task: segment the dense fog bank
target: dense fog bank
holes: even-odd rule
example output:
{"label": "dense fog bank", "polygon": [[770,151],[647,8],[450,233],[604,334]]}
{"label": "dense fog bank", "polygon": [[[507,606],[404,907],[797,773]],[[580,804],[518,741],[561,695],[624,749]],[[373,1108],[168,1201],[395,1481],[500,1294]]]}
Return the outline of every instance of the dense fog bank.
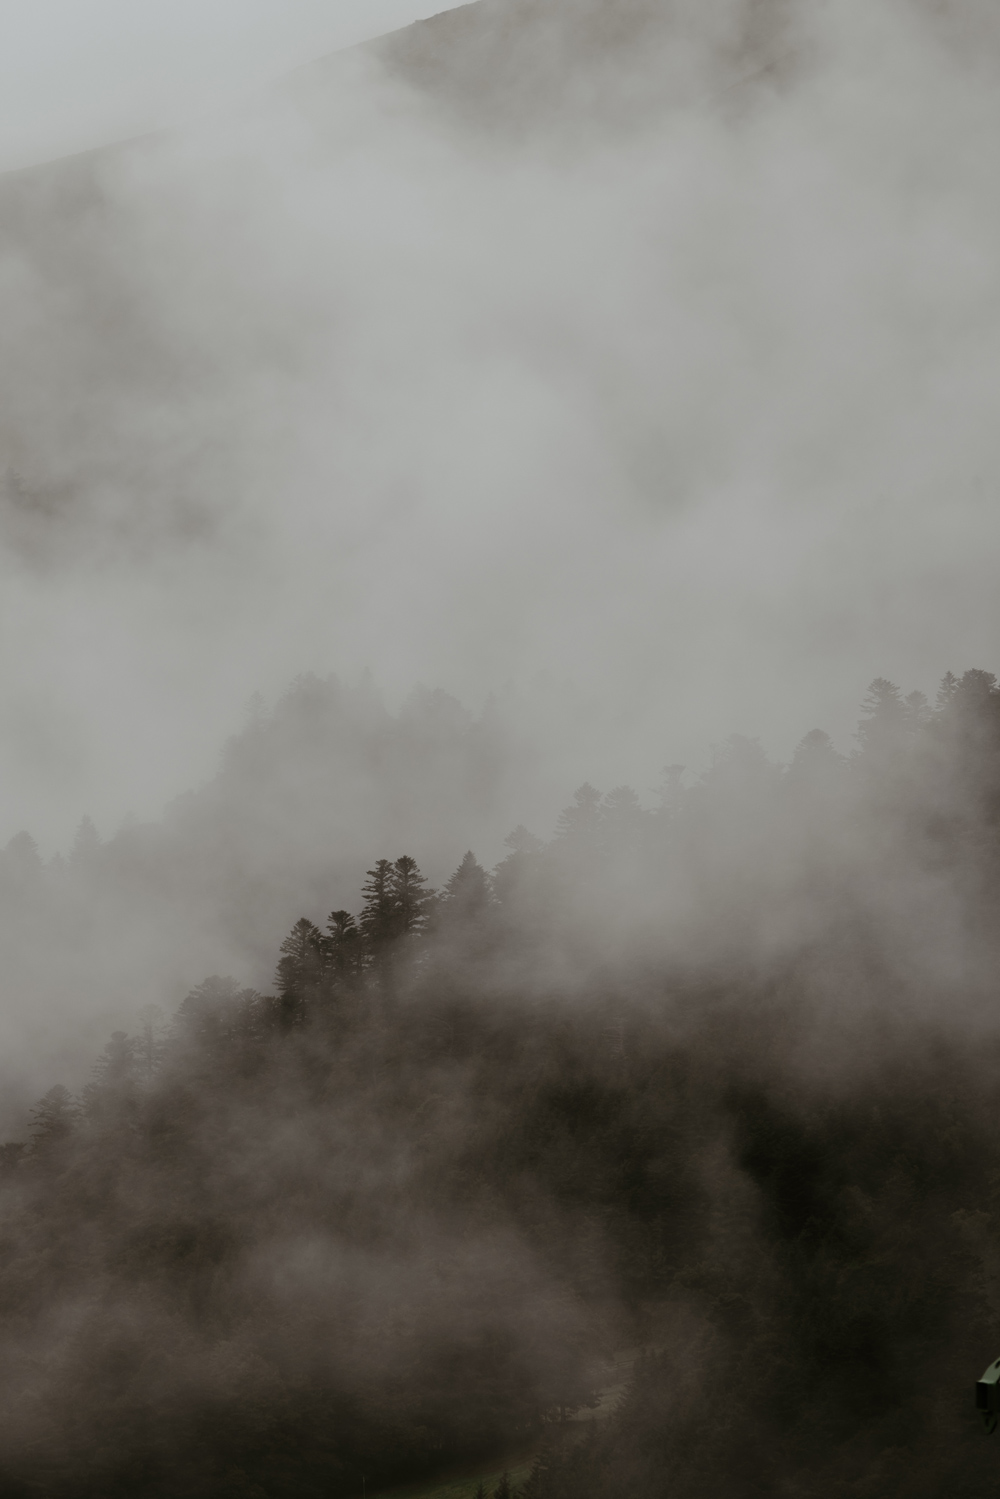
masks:
{"label": "dense fog bank", "polygon": [[[0,930],[4,956],[0,1048],[0,1491],[14,1499],[351,1496],[448,1467],[534,1455],[524,1499],[787,1494],[788,1499],[973,1499],[995,1471],[968,1394],[1000,1337],[997,1279],[1000,690],[989,671],[945,668],[989,657],[996,640],[998,286],[996,165],[1000,25],[974,1],[488,0],[304,70],[255,100],[155,138],[0,180]],[[585,1424],[616,1356],[646,1349],[616,1414]]]}
{"label": "dense fog bank", "polygon": [[996,631],[993,389],[997,365],[994,160],[996,25],[973,5],[519,4],[487,1],[298,75],[258,102],[160,138],[0,181],[1,641],[0,840],[28,825],[46,849],[65,845],[84,810],[107,835],[130,810],[143,822],[210,772],[216,749],[256,690],[272,702],[299,671],[373,673],[395,711],[416,681],[438,684],[478,712],[490,691],[528,691],[541,670],[572,689],[571,707],[540,736],[549,786],[627,777],[649,787],[665,756],[690,764],[734,729],[789,757],[805,720],[845,740],[872,659],[897,681],[935,682],[951,661],[985,659]]}
{"label": "dense fog bank", "polygon": [[504,853],[503,838],[521,821],[546,832],[553,823],[565,789],[549,785],[542,750],[546,720],[566,718],[567,705],[552,682],[492,699],[477,717],[440,689],[418,688],[392,713],[367,679],[355,685],[304,675],[270,707],[255,699],[241,730],[227,741],[217,773],[200,788],[183,793],[155,823],[130,820],[109,838],[86,816],[66,852],[44,858],[29,830],[17,832],[0,855],[0,931],[6,966],[0,1033],[1,1118],[12,1120],[53,1069],[75,1084],[108,1029],[134,1027],[149,1006],[173,1008],[204,972],[235,972],[245,984],[267,987],[273,966],[273,952],[292,920],[305,909],[318,918],[333,905],[349,903],[376,848],[415,847],[434,882],[444,879],[470,841],[491,865]]}
{"label": "dense fog bank", "polygon": [[[56,1084],[36,1104],[29,1134],[3,1147],[0,1474],[11,1495],[340,1494],[516,1449],[538,1451],[529,1496],[612,1493],[894,1495],[973,1492],[992,1468],[969,1393],[1000,1329],[993,1291],[1000,1043],[996,1014],[1000,693],[990,673],[944,679],[935,706],[881,678],[872,683],[850,758],[813,730],[782,769],[737,735],[693,784],[671,767],[657,809],[644,811],[632,789],[579,787],[547,843],[519,826],[491,874],[469,852],[436,893],[408,852],[375,859],[356,898],[290,924],[268,993],[214,976],[195,986],[176,1012],[114,1034],[78,1096]],[[617,1349],[647,1345],[621,1409],[593,1433],[566,1418],[591,1406]],[[249,763],[281,716],[236,741],[234,759]],[[304,683],[313,704],[335,690]]]}

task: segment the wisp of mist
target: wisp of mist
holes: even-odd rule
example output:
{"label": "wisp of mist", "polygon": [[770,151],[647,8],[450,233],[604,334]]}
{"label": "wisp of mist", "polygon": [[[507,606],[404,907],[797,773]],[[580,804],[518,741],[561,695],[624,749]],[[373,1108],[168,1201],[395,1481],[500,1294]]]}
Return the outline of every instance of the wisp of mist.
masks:
{"label": "wisp of mist", "polygon": [[[931,1380],[973,1354],[963,1321],[994,1317],[993,1197],[970,1207],[990,1171],[997,735],[998,509],[1000,19],[974,0],[627,0],[484,0],[320,62],[181,128],[0,178],[0,927],[5,955],[0,1041],[14,1315],[0,1373],[23,1402],[0,1419],[0,1462],[33,1494],[190,1493],[281,1496],[295,1451],[333,1494],[427,1470],[450,1456],[532,1449],[527,1499],[658,1493],[656,1472],[678,1473],[678,1495],[902,1496],[914,1476],[892,1444]],[[768,1372],[731,1429],[754,1441],[756,1484],[684,1456],[728,1360]],[[542,1448],[538,1433],[591,1409],[624,1344],[648,1346],[609,1435]],[[812,1488],[802,1392],[813,1392],[831,1468]],[[959,1443],[946,1392],[919,1440]],[[147,1433],[162,1405],[186,1482]],[[936,1260],[965,1266],[935,1299],[919,1275]],[[890,1350],[916,1348],[912,1400]]]}

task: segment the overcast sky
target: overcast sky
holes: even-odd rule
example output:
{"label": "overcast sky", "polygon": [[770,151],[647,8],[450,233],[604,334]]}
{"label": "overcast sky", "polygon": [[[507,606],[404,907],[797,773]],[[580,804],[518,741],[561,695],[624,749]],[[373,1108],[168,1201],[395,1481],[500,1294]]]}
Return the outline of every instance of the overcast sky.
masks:
{"label": "overcast sky", "polygon": [[137,134],[217,106],[220,102],[292,67],[454,6],[457,0],[0,0],[0,170],[21,166]]}
{"label": "overcast sky", "polygon": [[[577,0],[566,6],[565,35],[538,39],[562,7],[540,6],[502,83],[515,127],[483,144],[469,116],[359,55],[134,147],[98,164],[93,212],[78,193],[8,194],[9,226],[0,253],[0,844],[27,827],[48,853],[67,847],[84,812],[109,836],[130,810],[142,821],[209,776],[255,690],[271,703],[300,671],[373,677],[395,705],[418,683],[447,689],[475,709],[510,683],[550,775],[549,822],[574,785],[631,783],[648,795],[666,761],[700,769],[727,733],[750,734],[781,759],[815,726],[848,750],[865,684],[878,674],[932,694],[945,669],[996,668],[1000,353],[1000,218],[995,143],[1000,127],[1000,23],[969,1],[960,14],[878,0],[797,6],[787,77],[730,90],[728,19],[756,9],[746,0],[679,6],[661,48],[611,64],[600,96],[582,73]],[[119,56],[141,58],[174,112],[195,96],[167,78],[210,79],[249,82],[346,42],[363,9],[286,0],[281,13],[249,0],[227,29],[221,0],[185,1],[130,28]],[[62,49],[68,119],[125,84],[129,70],[94,42],[74,59]],[[363,14],[403,23],[416,0],[368,0]],[[183,61],[200,35],[212,67]],[[533,96],[551,111],[523,126]]]}

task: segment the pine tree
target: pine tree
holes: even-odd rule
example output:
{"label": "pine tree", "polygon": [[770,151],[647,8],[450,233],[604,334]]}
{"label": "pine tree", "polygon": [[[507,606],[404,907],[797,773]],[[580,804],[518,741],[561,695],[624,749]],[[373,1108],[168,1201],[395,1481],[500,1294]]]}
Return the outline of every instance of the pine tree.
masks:
{"label": "pine tree", "polygon": [[421,873],[415,860],[409,856],[402,856],[393,863],[390,878],[390,887],[393,904],[394,934],[400,937],[416,937],[425,930],[430,909],[435,898],[434,891],[425,888],[427,879]]}
{"label": "pine tree", "polygon": [[556,841],[572,844],[577,848],[592,848],[597,846],[602,826],[601,793],[588,783],[584,783],[575,791],[573,805],[564,809],[559,815],[556,825]]}
{"label": "pine tree", "polygon": [[510,852],[493,870],[492,882],[494,894],[502,910],[513,911],[514,907],[534,900],[543,881],[543,867],[546,844],[521,823],[503,841]]}
{"label": "pine tree", "polygon": [[441,899],[441,909],[449,924],[474,922],[486,914],[493,902],[493,893],[489,877],[471,850],[466,852],[460,864],[444,886]]}
{"label": "pine tree", "polygon": [[[175,1038],[191,1045],[215,1068],[221,1055],[263,1037],[267,1032],[274,1017],[273,1010],[257,991],[240,987],[235,979],[213,975],[205,980],[187,995],[178,1012]],[[141,1058],[143,1046],[140,1042],[139,1054]]]}
{"label": "pine tree", "polygon": [[906,706],[896,685],[887,679],[877,678],[870,683],[867,694],[862,704],[862,717],[858,724],[855,736],[859,742],[862,755],[867,758],[890,755],[899,750],[906,741],[908,727]]}
{"label": "pine tree", "polygon": [[287,1029],[302,1021],[308,1001],[313,995],[321,977],[324,953],[324,941],[321,931],[304,916],[296,922],[289,935],[280,946],[281,957],[276,970],[275,982],[280,998],[279,1014],[282,1026]]}
{"label": "pine tree", "polygon": [[393,867],[388,859],[379,859],[372,870],[367,871],[367,881],[363,887],[364,902],[360,919],[360,927],[368,961],[377,967],[389,945],[396,935],[395,900],[392,875]]}
{"label": "pine tree", "polygon": [[915,734],[927,724],[931,717],[931,710],[926,695],[919,691],[913,691],[904,700],[904,720],[907,728],[911,735]]}
{"label": "pine tree", "polygon": [[145,1084],[151,1082],[158,1070],[165,1048],[163,1011],[157,1004],[148,1004],[141,1010],[142,1029],[139,1036],[135,1038],[135,1063],[137,1075]]}
{"label": "pine tree", "polygon": [[981,669],[970,669],[964,673],[955,691],[956,701],[963,704],[972,702],[978,706],[989,703],[995,705],[1000,696],[997,689],[997,678],[994,674]]}
{"label": "pine tree", "polygon": [[805,735],[796,747],[788,771],[787,779],[790,785],[817,789],[837,783],[844,774],[848,764],[846,758],[837,751],[829,734],[819,729],[814,729]]}
{"label": "pine tree", "polygon": [[138,1070],[136,1064],[138,1041],[118,1029],[113,1034],[93,1069],[92,1078],[83,1091],[83,1111],[90,1122],[117,1123],[135,1114],[138,1103]]}
{"label": "pine tree", "polygon": [[31,1111],[31,1152],[36,1155],[46,1154],[65,1142],[76,1127],[80,1113],[79,1107],[67,1089],[61,1085],[56,1085],[47,1092]]}
{"label": "pine tree", "polygon": [[362,967],[363,957],[361,933],[353,915],[345,909],[331,911],[327,925],[328,936],[325,944],[327,973],[335,988],[347,984],[359,977]]}
{"label": "pine tree", "polygon": [[500,910],[491,878],[476,860],[472,851],[468,851],[435,902],[429,926],[437,937],[446,941],[451,951],[468,959],[485,955],[485,950],[498,935],[496,919]]}

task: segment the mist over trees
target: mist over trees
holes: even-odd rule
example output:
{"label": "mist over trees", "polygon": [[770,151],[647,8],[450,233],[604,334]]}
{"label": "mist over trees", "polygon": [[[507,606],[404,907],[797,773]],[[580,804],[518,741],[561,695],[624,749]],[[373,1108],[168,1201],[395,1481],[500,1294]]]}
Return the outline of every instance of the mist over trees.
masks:
{"label": "mist over trees", "polygon": [[[1000,8],[939,0],[482,0],[297,74],[231,113],[0,180],[0,652],[0,952],[0,1499],[349,1499],[459,1471],[484,1477],[476,1499],[975,1499],[995,1486],[1000,1455],[975,1418],[971,1381],[998,1353],[1000,688],[988,670],[946,674],[935,697],[909,690],[996,640],[997,440]],[[256,686],[258,698],[211,777],[214,749]]]}
{"label": "mist over trees", "polygon": [[[18,832],[0,855],[0,930],[10,987],[21,1001],[0,1027],[0,1070],[7,1116],[29,1100],[23,1090],[41,1082],[40,1068],[61,1070],[116,1026],[133,1027],[136,1013],[151,1005],[174,1007],[203,972],[237,970],[261,987],[270,984],[275,950],[300,910],[347,906],[371,860],[370,845],[398,839],[402,847],[419,848],[425,865],[443,880],[462,840],[495,849],[524,808],[520,789],[530,783],[533,758],[529,739],[516,714],[490,703],[477,718],[445,692],[418,688],[395,713],[388,711],[370,684],[302,676],[269,709],[254,701],[243,727],[227,744],[218,772],[206,785],[175,800],[159,822],[129,821],[107,838],[84,816],[67,855],[43,859],[30,832]],[[550,798],[546,787],[529,816]]]}
{"label": "mist over trees", "polygon": [[[115,1031],[79,1092],[49,1086],[0,1155],[0,1488],[10,1496],[343,1495],[510,1453],[535,1453],[526,1499],[580,1495],[971,1495],[993,1480],[996,1458],[975,1420],[970,1383],[995,1354],[999,1059],[995,1009],[1000,883],[1000,690],[989,672],[947,676],[933,705],[881,678],[870,685],[851,755],[812,730],[783,768],[746,737],[729,738],[700,778],[671,765],[652,809],[629,788],[578,787],[547,841],[519,825],[492,872],[468,850],[434,891],[413,852],[377,848],[353,900],[296,916],[274,950],[268,991],[215,975],[196,985],[173,1014],[151,1008],[134,1032]],[[46,875],[28,839],[4,855],[8,906]],[[614,1413],[588,1421],[620,1350],[643,1349]],[[93,870],[103,850],[84,827],[70,864]]]}

